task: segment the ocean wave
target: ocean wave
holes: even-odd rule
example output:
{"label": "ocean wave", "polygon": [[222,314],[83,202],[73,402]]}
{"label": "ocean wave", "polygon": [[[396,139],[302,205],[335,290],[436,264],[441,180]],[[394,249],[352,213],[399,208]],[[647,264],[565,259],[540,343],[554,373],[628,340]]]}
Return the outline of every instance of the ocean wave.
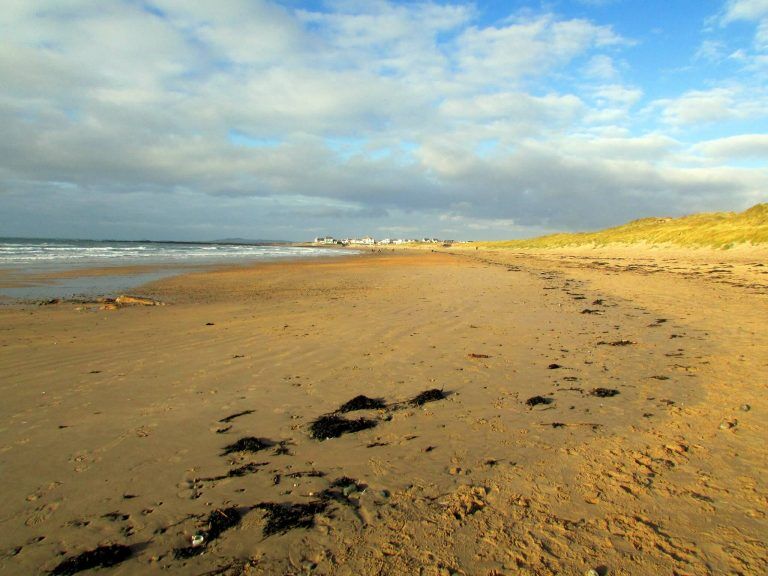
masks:
{"label": "ocean wave", "polygon": [[71,265],[125,265],[175,263],[214,263],[243,260],[270,260],[283,258],[334,256],[351,253],[325,248],[309,248],[289,246],[224,245],[102,242],[88,241],[62,241],[58,242],[44,241],[35,241],[23,242],[16,239],[10,241],[0,241],[0,267],[16,267],[46,265],[67,267]]}

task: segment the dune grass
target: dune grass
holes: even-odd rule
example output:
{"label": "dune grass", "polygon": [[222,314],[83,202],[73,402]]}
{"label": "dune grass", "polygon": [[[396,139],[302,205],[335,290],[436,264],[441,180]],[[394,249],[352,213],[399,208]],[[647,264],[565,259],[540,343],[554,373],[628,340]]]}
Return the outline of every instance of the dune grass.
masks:
{"label": "dune grass", "polygon": [[728,212],[695,214],[678,218],[647,218],[633,221],[623,225],[594,232],[572,233],[560,233],[529,239],[491,242],[477,242],[472,245],[491,249],[508,248],[558,248],[590,245],[601,246],[612,244],[620,244],[673,245],[685,247],[706,247],[727,249],[739,244],[768,244],[768,203],[761,203],[741,213]]}

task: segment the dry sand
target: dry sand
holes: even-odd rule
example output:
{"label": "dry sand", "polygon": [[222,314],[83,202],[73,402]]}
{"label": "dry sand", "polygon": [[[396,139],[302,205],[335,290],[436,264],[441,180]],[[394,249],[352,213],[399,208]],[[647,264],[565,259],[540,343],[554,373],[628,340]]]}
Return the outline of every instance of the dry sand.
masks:
{"label": "dry sand", "polygon": [[[64,559],[105,544],[129,544],[133,556],[104,574],[582,574],[590,568],[611,575],[765,574],[768,570],[767,551],[768,276],[760,258],[741,254],[734,262],[655,251],[634,254],[470,252],[460,253],[401,253],[307,262],[278,263],[176,277],[143,288],[140,293],[168,302],[166,306],[100,310],[97,305],[7,306],[0,309],[0,474],[0,574],[32,574],[54,569]],[[310,422],[360,394],[386,401],[388,408],[347,413],[345,417],[374,419],[376,427],[322,441],[310,438]],[[172,551],[190,544],[215,509],[243,520],[203,546],[201,555],[178,560]],[[294,513],[307,526],[265,536],[268,512]],[[270,446],[256,453],[224,451],[242,437],[257,437]],[[426,389],[449,392],[448,398],[416,406],[404,402]],[[592,393],[600,388],[619,392],[605,398]]]}

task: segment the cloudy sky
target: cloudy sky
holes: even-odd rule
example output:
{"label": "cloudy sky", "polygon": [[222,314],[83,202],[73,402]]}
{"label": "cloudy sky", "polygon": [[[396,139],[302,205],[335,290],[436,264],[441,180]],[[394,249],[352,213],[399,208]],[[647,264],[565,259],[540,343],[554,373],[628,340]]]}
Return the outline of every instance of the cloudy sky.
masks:
{"label": "cloudy sky", "polygon": [[558,230],[585,230],[652,215],[676,215],[705,210],[739,210],[768,199],[768,0],[510,0],[503,2],[348,0],[3,0],[0,15],[0,235],[88,238],[211,239],[226,237],[305,239],[316,235],[435,236],[461,239],[512,238]]}

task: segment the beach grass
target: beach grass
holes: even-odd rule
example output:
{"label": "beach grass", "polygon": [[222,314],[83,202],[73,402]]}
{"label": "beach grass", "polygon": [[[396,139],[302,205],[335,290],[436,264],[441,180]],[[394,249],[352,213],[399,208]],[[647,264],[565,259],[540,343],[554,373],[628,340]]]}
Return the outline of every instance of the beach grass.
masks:
{"label": "beach grass", "polygon": [[600,246],[617,244],[672,245],[691,248],[704,247],[728,249],[741,244],[768,244],[768,203],[761,203],[741,213],[731,212],[703,213],[676,218],[655,217],[636,220],[623,225],[593,232],[571,233],[559,233],[529,239],[473,243],[473,246],[491,249],[514,248],[531,248],[538,249],[571,247],[591,245]]}

